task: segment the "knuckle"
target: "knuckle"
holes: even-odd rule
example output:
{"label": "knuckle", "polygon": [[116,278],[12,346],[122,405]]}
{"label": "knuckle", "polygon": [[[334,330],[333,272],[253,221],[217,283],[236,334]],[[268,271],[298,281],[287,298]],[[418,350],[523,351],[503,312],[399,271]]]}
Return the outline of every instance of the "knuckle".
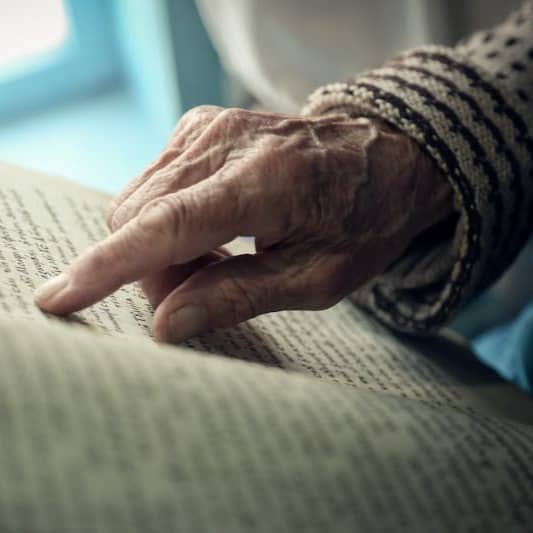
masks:
{"label": "knuckle", "polygon": [[203,121],[205,117],[212,117],[218,115],[224,109],[220,107],[212,105],[201,105],[192,108],[185,113],[183,115],[179,121],[176,130],[181,126],[191,123],[194,123],[199,121]]}
{"label": "knuckle", "polygon": [[194,115],[202,115],[218,113],[223,109],[222,107],[213,105],[200,105],[195,107],[190,110],[196,114]]}
{"label": "knuckle", "polygon": [[219,288],[221,296],[227,306],[226,315],[223,320],[229,324],[234,324],[253,317],[260,313],[254,299],[247,288],[237,276],[230,275],[222,281]]}
{"label": "knuckle", "polygon": [[233,143],[243,132],[247,127],[249,111],[237,108],[225,108],[214,117],[206,127],[208,133],[204,138],[205,144],[220,144],[224,145],[224,140],[232,140]]}
{"label": "knuckle", "polygon": [[233,108],[229,107],[231,108],[226,108],[221,112],[220,117],[224,119],[231,118],[232,118],[237,115],[236,114],[238,110],[237,108]]}
{"label": "knuckle", "polygon": [[221,121],[232,123],[241,122],[244,118],[248,116],[249,112],[246,110],[239,108],[226,108],[221,112],[219,116]]}
{"label": "knuckle", "polygon": [[138,224],[145,233],[152,234],[156,237],[161,234],[169,231],[173,231],[180,226],[185,216],[185,206],[178,195],[165,196],[152,200],[143,207],[138,216]]}
{"label": "knuckle", "polygon": [[201,109],[203,106],[194,107],[185,112],[179,119],[172,132],[170,136],[169,145],[171,145],[179,135],[179,134],[190,126],[195,124],[199,119],[202,113]]}
{"label": "knuckle", "polygon": [[178,125],[187,123],[191,121],[195,121],[202,113],[204,109],[204,106],[198,106],[190,109],[184,113],[178,123]]}
{"label": "knuckle", "polygon": [[213,105],[202,105],[195,108],[197,110],[197,114],[210,116],[217,115],[225,109],[221,107]]}

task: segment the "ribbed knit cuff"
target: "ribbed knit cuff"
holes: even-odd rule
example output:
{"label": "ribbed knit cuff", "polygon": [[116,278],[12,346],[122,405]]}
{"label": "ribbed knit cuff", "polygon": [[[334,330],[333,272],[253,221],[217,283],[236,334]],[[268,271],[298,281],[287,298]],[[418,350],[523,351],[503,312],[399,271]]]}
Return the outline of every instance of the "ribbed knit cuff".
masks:
{"label": "ribbed knit cuff", "polygon": [[[443,47],[429,46],[408,51],[381,68],[363,74],[355,80],[321,87],[310,96],[303,113],[313,115],[343,111],[355,116],[379,117],[394,125],[415,140],[433,159],[452,185],[460,217],[455,236],[450,244],[453,260],[444,272],[435,261],[427,261],[421,257],[411,266],[419,274],[402,276],[394,268],[373,280],[358,292],[357,299],[388,324],[405,331],[428,331],[445,323],[455,309],[475,292],[495,279],[512,261],[530,233],[533,209],[533,143],[531,135],[532,111],[514,92],[453,49]],[[425,256],[436,256],[429,242]],[[425,280],[418,285],[412,283],[414,279]],[[405,269],[405,261],[399,270]]]}

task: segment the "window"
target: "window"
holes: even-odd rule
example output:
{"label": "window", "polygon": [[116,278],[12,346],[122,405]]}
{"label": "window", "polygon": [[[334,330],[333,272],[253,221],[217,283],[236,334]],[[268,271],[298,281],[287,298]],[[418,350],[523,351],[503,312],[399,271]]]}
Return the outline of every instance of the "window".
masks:
{"label": "window", "polygon": [[112,2],[105,0],[0,0],[0,119],[5,120],[59,103],[110,83],[119,76],[119,56],[114,29]]}
{"label": "window", "polygon": [[55,50],[63,45],[67,38],[69,30],[69,24],[63,0],[19,0],[15,3],[11,0],[0,0],[0,75],[24,61],[37,57]]}
{"label": "window", "polygon": [[85,184],[115,192],[144,167],[161,149],[180,114],[191,106],[204,103],[219,104],[221,100],[221,69],[197,11],[193,0],[0,0],[0,159],[55,174],[67,175]]}

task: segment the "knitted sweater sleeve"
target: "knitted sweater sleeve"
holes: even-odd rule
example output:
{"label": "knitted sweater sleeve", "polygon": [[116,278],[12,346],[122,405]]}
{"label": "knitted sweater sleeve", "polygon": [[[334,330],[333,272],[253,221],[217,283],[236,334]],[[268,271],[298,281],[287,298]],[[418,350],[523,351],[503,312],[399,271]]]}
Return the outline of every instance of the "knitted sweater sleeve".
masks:
{"label": "knitted sweater sleeve", "polygon": [[454,189],[456,218],[433,228],[415,240],[405,254],[383,274],[373,279],[354,294],[354,298],[383,321],[400,330],[412,332],[424,332],[441,326],[464,302],[493,281],[508,267],[524,244],[532,228],[533,202],[533,1],[528,1],[502,24],[490,31],[476,33],[455,48],[427,46],[409,50],[378,69],[364,73],[355,79],[322,87],[311,95],[303,112],[307,114],[346,112],[354,116],[378,117],[391,123],[418,142],[422,149],[431,156]]}

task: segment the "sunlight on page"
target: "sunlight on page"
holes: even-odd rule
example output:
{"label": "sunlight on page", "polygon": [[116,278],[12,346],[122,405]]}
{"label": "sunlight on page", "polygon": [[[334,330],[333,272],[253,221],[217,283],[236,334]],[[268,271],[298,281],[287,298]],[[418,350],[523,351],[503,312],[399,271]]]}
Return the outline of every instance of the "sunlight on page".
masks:
{"label": "sunlight on page", "polygon": [[68,20],[63,0],[0,0],[0,73],[7,68],[17,63],[54,50],[60,47],[66,40],[69,28]]}

